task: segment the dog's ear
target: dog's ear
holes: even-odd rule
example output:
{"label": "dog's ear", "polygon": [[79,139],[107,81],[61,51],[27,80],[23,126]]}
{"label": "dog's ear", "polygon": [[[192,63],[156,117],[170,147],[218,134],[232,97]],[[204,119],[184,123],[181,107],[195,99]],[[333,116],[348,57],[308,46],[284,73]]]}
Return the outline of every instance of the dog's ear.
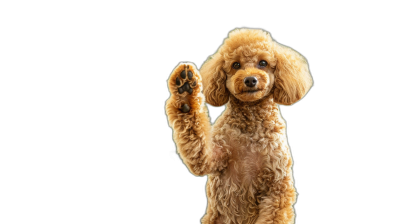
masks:
{"label": "dog's ear", "polygon": [[290,105],[296,102],[302,98],[308,91],[311,87],[313,82],[309,71],[308,64],[305,58],[297,52],[290,48],[279,44],[275,42],[275,56],[277,60],[276,65],[275,76],[275,80],[274,101],[279,104]]}
{"label": "dog's ear", "polygon": [[214,106],[222,106],[228,102],[230,93],[226,86],[226,75],[222,67],[224,62],[222,56],[217,52],[213,57],[207,60],[202,66],[200,70],[200,73],[202,77],[203,88],[203,92],[205,96],[206,102]]}

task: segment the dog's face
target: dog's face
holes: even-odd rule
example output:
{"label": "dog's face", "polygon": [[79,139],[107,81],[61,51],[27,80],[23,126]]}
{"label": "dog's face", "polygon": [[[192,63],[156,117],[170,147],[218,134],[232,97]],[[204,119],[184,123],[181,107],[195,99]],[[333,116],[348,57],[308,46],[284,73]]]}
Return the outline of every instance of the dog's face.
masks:
{"label": "dog's face", "polygon": [[228,68],[224,68],[226,75],[226,87],[233,96],[242,101],[254,101],[263,98],[269,94],[273,87],[275,79],[274,73],[275,69],[268,61],[271,61],[268,53],[264,51],[253,51],[245,46],[237,50],[236,57],[229,60],[225,60]]}
{"label": "dog's face", "polygon": [[290,48],[279,44],[273,40],[267,32],[261,30],[243,29],[238,29],[231,32],[225,42],[212,57],[204,63],[200,70],[201,76],[203,77],[204,93],[207,103],[216,106],[220,106],[228,102],[230,95],[244,102],[248,102],[255,101],[264,97],[269,94],[273,94],[273,98],[276,103],[287,105],[293,104],[304,96],[312,85],[312,79],[309,73],[307,61],[298,53]]}

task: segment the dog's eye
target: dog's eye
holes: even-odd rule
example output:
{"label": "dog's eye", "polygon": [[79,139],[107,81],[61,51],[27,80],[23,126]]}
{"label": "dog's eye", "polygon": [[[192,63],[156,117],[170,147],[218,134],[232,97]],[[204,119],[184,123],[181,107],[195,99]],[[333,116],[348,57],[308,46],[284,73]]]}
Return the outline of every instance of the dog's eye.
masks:
{"label": "dog's eye", "polygon": [[259,63],[260,66],[262,67],[266,67],[267,66],[267,62],[265,60],[261,60]]}
{"label": "dog's eye", "polygon": [[232,65],[233,68],[235,69],[239,69],[240,67],[240,63],[236,62],[235,61]]}

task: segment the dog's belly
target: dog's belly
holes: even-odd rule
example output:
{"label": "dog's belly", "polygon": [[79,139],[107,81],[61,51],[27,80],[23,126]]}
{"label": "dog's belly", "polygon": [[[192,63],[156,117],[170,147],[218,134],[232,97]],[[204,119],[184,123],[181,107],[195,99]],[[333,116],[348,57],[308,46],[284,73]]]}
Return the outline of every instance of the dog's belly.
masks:
{"label": "dog's belly", "polygon": [[218,219],[220,223],[230,223],[234,224],[239,223],[247,224],[254,223],[258,216],[258,208],[261,198],[261,189],[265,188],[259,178],[262,171],[262,157],[256,152],[242,152],[238,150],[233,153],[226,170],[221,174],[213,179],[212,185],[217,186],[213,195],[220,215]]}

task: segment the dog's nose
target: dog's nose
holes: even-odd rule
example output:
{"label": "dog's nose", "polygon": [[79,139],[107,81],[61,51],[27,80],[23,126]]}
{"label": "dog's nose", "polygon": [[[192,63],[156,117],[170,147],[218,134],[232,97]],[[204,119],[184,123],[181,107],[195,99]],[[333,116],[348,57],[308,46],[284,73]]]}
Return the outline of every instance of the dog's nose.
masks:
{"label": "dog's nose", "polygon": [[249,87],[254,87],[257,83],[258,81],[256,77],[246,77],[244,80],[245,85]]}

